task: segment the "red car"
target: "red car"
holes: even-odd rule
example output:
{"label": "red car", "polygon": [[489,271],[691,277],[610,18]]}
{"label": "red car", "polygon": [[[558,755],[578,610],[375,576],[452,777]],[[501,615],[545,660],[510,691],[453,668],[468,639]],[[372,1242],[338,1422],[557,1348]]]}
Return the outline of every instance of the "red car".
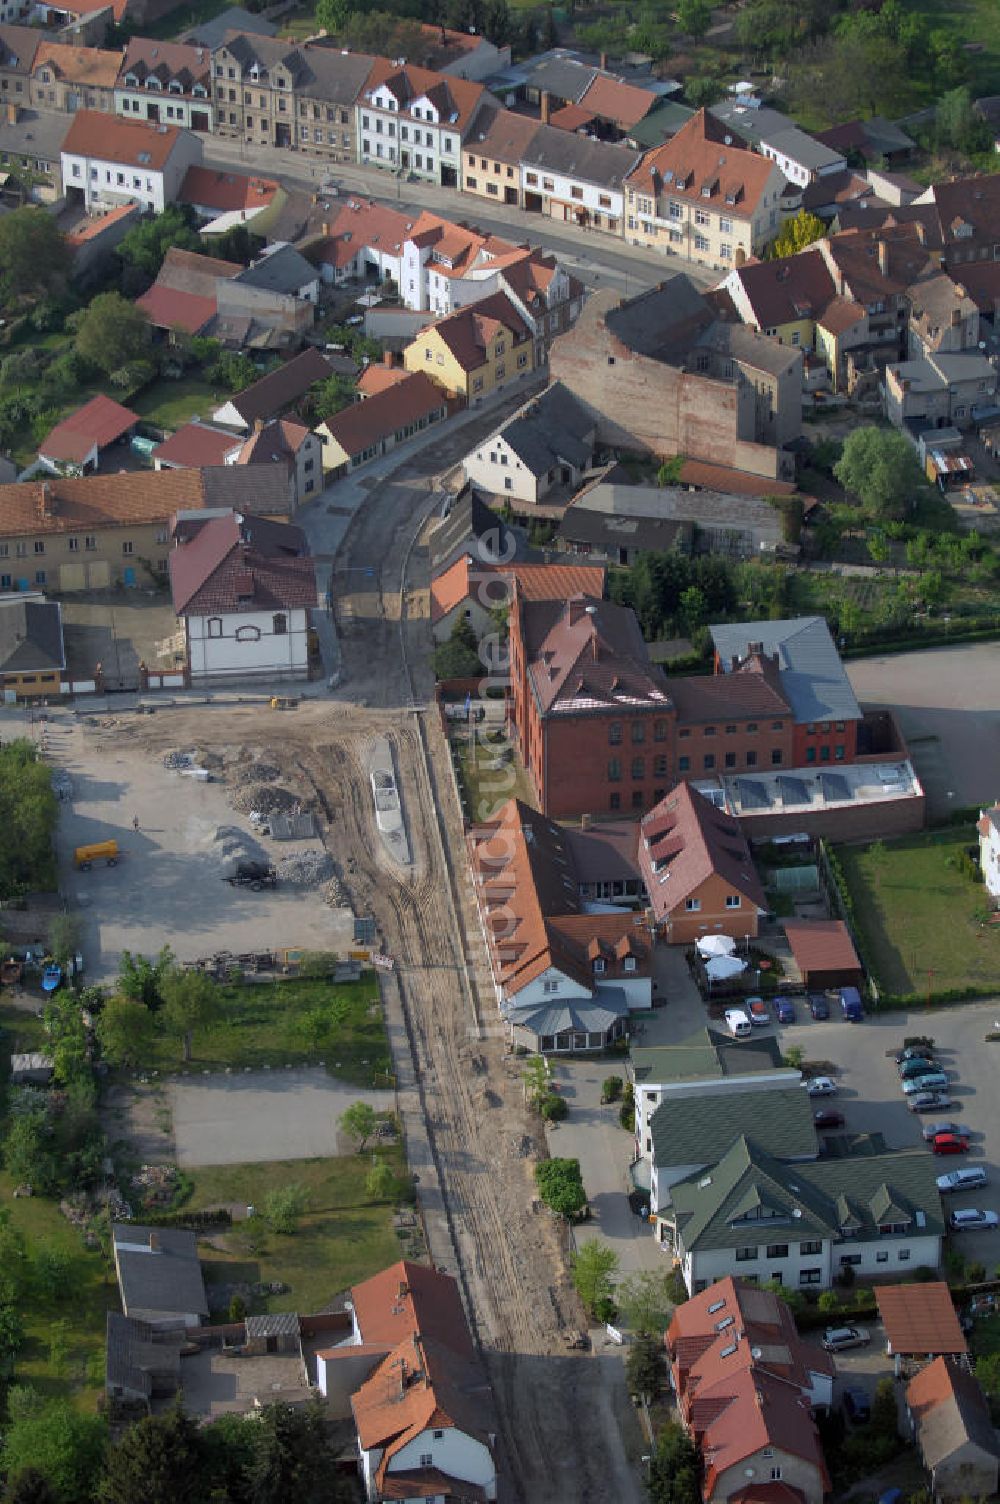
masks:
{"label": "red car", "polygon": [[950,1133],[939,1133],[932,1140],[933,1153],[941,1155],[966,1153],[969,1149],[969,1139]]}
{"label": "red car", "polygon": [[830,1129],[844,1127],[845,1119],[842,1113],[832,1110],[819,1110],[814,1113],[814,1124],[817,1129]]}

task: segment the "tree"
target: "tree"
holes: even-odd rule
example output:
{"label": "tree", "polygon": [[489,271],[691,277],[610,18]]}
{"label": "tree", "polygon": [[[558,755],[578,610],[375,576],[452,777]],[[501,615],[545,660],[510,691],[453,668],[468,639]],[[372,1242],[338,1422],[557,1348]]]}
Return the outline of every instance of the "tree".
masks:
{"label": "tree", "polygon": [[145,1058],[151,1045],[155,1031],[154,1019],[145,1004],[121,995],[115,995],[105,1004],[97,1021],[96,1030],[103,1056],[109,1064],[119,1067],[137,1066]]}
{"label": "tree", "polygon": [[[19,739],[0,745],[0,829],[4,833],[0,845],[0,901],[18,898],[34,889],[55,888],[55,869],[52,840],[59,811],[48,768],[39,760],[37,748],[30,741]],[[0,217],[0,227],[7,222]]]}
{"label": "tree", "polygon": [[146,1416],[125,1430],[109,1451],[96,1497],[103,1504],[193,1504],[204,1498],[203,1453],[197,1423],[185,1413],[177,1401],[166,1414]]}
{"label": "tree", "polygon": [[896,1440],[898,1436],[898,1413],[894,1386],[891,1377],[878,1380],[872,1401],[870,1427],[872,1432]]}
{"label": "tree", "polygon": [[216,1019],[221,1008],[221,995],[215,982],[203,973],[173,968],[165,973],[161,986],[163,1001],[163,1014],[168,1026],[182,1038],[184,1062],[190,1061],[192,1056],[192,1043],[194,1030]]}
{"label": "tree", "polygon": [[487,0],[484,17],[484,31],[488,40],[496,46],[502,46],[510,39],[511,27],[511,20],[508,0]]}
{"label": "tree", "polygon": [[620,1262],[618,1254],[609,1245],[595,1239],[585,1243],[572,1255],[571,1262],[573,1283],[590,1317],[599,1317],[601,1309],[613,1301],[613,1277],[617,1273]]}
{"label": "tree", "polygon": [[68,1401],[55,1401],[47,1405],[34,1407],[30,1412],[12,1419],[5,1429],[0,1461],[8,1475],[16,1475],[31,1466],[46,1479],[58,1504],[77,1504],[92,1497],[94,1479],[99,1475],[106,1439],[106,1425],[102,1417],[76,1410]]}
{"label": "tree", "polygon": [[693,585],[683,592],[680,601],[680,610],[685,629],[690,637],[706,624],[707,606],[704,593],[698,586]]}
{"label": "tree", "polygon": [[54,217],[45,210],[34,206],[23,206],[0,218],[0,298],[6,301],[42,293],[51,295],[60,291],[69,273],[71,260],[67,245]]}
{"label": "tree", "polygon": [[248,1472],[249,1497],[253,1504],[285,1504],[292,1498],[307,1500],[312,1504],[337,1504],[345,1498],[344,1486],[337,1471],[335,1449],[328,1432],[326,1415],[321,1402],[317,1400],[307,1406],[293,1407],[279,1404],[264,1406],[253,1429],[256,1433],[254,1453]]}
{"label": "tree", "polygon": [[677,1422],[669,1422],[660,1433],[650,1463],[648,1489],[651,1504],[700,1504],[701,1492],[698,1453],[686,1432]]}
{"label": "tree", "polygon": [[344,375],[333,374],[324,380],[316,383],[310,390],[309,399],[315,421],[320,422],[351,405],[354,401],[355,389],[354,383]]}
{"label": "tree", "polygon": [[935,138],[938,146],[952,149],[967,155],[988,149],[992,137],[985,120],[974,107],[972,95],[968,87],[961,86],[944,94],[938,102],[935,111]]}
{"label": "tree", "polygon": [[349,1106],[340,1117],[339,1126],[346,1137],[356,1144],[358,1153],[363,1153],[367,1143],[375,1133],[377,1122],[377,1115],[374,1108],[368,1102],[358,1101]]}
{"label": "tree", "polygon": [[168,250],[173,247],[191,251],[202,251],[202,241],[194,226],[194,212],[186,205],[168,204],[161,214],[144,216],[129,231],[117,248],[117,254],[127,265],[135,268],[150,283],[156,278]]}
{"label": "tree", "polygon": [[550,1209],[558,1215],[568,1219],[578,1214],[586,1204],[586,1194],[583,1184],[579,1161],[574,1158],[550,1158],[536,1164],[534,1174],[541,1198]]}
{"label": "tree", "polygon": [[365,1180],[365,1191],[367,1199],[373,1202],[388,1202],[394,1200],[397,1192],[397,1179],[390,1166],[383,1161],[378,1161],[369,1171]]}
{"label": "tree", "polygon": [[709,0],[677,0],[675,12],[679,28],[684,35],[700,40],[709,29],[712,19],[712,8]]}
{"label": "tree", "polygon": [[76,329],[75,348],[82,357],[91,362],[102,372],[109,373],[145,357],[151,346],[151,327],[146,313],[115,291],[98,294],[81,314],[74,316]]}
{"label": "tree", "polygon": [[50,923],[48,937],[49,949],[54,960],[63,966],[67,965],[75,954],[80,938],[80,921],[75,915],[64,913],[55,916]]}
{"label": "tree", "polygon": [[550,1093],[551,1073],[548,1062],[544,1056],[539,1054],[528,1058],[525,1062],[521,1074],[521,1078],[527,1104],[534,1111],[538,1111],[542,1102]]}
{"label": "tree", "polygon": [[626,1380],[631,1393],[652,1397],[659,1391],[664,1372],[664,1350],[661,1338],[645,1333],[640,1333],[630,1346],[626,1358]]}
{"label": "tree", "polygon": [[288,1236],[293,1235],[297,1230],[300,1219],[308,1206],[308,1194],[299,1183],[291,1183],[266,1193],[263,1203],[263,1218],[271,1232]]}
{"label": "tree", "polygon": [[3,1495],[3,1504],[56,1504],[56,1497],[45,1476],[34,1467],[28,1466],[9,1479]]}
{"label": "tree", "polygon": [[213,384],[232,392],[239,392],[255,382],[260,374],[251,358],[242,352],[221,351],[210,368],[208,375]]}
{"label": "tree", "polygon": [[345,28],[352,10],[356,7],[351,4],[349,0],[317,0],[315,18],[317,27],[330,33],[339,35]]}
{"label": "tree", "polygon": [[483,667],[474,630],[464,616],[460,615],[456,620],[447,641],[438,645],[433,654],[434,673],[439,680],[456,679],[475,677],[482,673]]}
{"label": "tree", "polygon": [[902,518],[927,488],[915,451],[903,435],[895,431],[873,426],[863,426],[852,431],[845,440],[841,457],[834,469],[835,477],[845,488],[858,496],[866,511],[881,519]]}
{"label": "tree", "polygon": [[4,1140],[4,1160],[9,1173],[16,1183],[30,1184],[35,1191],[44,1195],[54,1192],[60,1186],[62,1170],[54,1151],[46,1110],[39,1109],[32,1112],[17,1115],[12,1119]]}
{"label": "tree", "polygon": [[629,1327],[638,1334],[653,1335],[662,1333],[666,1327],[675,1302],[668,1287],[669,1274],[653,1271],[648,1271],[629,1277],[617,1286],[616,1296],[618,1305]]}
{"label": "tree", "polygon": [[791,219],[785,222],[779,234],[771,244],[768,254],[771,259],[778,259],[797,253],[825,236],[827,231],[823,221],[809,211],[803,209]]}

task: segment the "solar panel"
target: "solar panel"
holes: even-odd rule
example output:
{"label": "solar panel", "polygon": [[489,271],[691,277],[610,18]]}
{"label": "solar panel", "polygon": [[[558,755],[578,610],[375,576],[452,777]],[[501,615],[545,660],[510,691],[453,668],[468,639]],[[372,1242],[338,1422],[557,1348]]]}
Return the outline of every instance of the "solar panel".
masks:
{"label": "solar panel", "polygon": [[776,780],[780,797],[784,805],[805,805],[811,803],[811,795],[808,785],[801,779],[785,775],[779,775]]}
{"label": "solar panel", "polygon": [[834,773],[821,773],[820,778],[820,785],[825,802],[851,802],[852,795],[847,781],[842,775]]}
{"label": "solar panel", "polygon": [[748,809],[765,809],[770,807],[771,801],[766,788],[764,784],[740,778],[736,780],[738,797],[742,807]]}

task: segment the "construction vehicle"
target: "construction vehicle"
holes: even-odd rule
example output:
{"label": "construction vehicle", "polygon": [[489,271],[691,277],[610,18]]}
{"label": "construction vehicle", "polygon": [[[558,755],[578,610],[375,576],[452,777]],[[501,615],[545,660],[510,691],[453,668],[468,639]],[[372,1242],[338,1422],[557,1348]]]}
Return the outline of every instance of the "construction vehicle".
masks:
{"label": "construction vehicle", "polygon": [[263,862],[251,861],[239,862],[235,873],[224,878],[230,885],[236,887],[247,887],[256,892],[265,887],[276,888],[278,883],[277,869]]}
{"label": "construction vehicle", "polygon": [[295,709],[298,703],[297,699],[290,697],[273,696],[269,701],[271,710],[286,710]]}
{"label": "construction vehicle", "polygon": [[83,871],[89,871],[95,861],[104,861],[107,866],[112,867],[116,866],[120,855],[118,844],[115,839],[80,846],[74,850],[74,863],[77,868]]}

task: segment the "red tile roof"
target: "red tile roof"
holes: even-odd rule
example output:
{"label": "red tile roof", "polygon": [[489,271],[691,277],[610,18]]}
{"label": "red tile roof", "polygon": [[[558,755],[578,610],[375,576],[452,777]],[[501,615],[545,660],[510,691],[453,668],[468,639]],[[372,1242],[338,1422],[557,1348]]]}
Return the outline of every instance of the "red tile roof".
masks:
{"label": "red tile roof", "polygon": [[796,489],[793,484],[701,461],[686,459],[681,468],[680,477],[683,484],[729,494],[761,496],[772,495],[793,495]]}
{"label": "red tile roof", "polygon": [[696,725],[721,719],[775,716],[792,716],[792,710],[780,689],[780,671],[775,667],[754,671],[754,665],[761,661],[755,655],[734,673],[697,676],[671,679],[671,693],[676,707],[678,725]]}
{"label": "red tile roof", "polygon": [[475,592],[481,598],[485,580],[491,576],[499,577],[496,584],[484,588],[497,603],[509,601],[513,593],[515,578],[522,600],[564,600],[576,595],[602,596],[606,574],[602,565],[530,564],[503,566],[483,565],[463,556],[431,581],[431,621],[438,621]]}
{"label": "red tile roof", "polygon": [[50,479],[0,485],[0,538],[65,533],[95,528],[167,521],[177,510],[202,508],[206,505],[202,472],[193,471],[145,471],[74,478],[54,477]]}
{"label": "red tile roof", "polygon": [[230,402],[248,427],[258,418],[269,420],[292,407],[294,403],[303,397],[316,382],[327,379],[331,373],[331,365],[321,353],[311,345],[290,360],[279,366],[231,398]]}
{"label": "red tile roof", "polygon": [[230,212],[262,209],[270,204],[279,188],[278,181],[267,178],[219,171],[199,166],[192,166],[187,170],[178,195],[180,201],[210,209],[220,214]]}
{"label": "red tile roof", "polygon": [[644,119],[658,101],[658,95],[599,72],[581,96],[579,103],[585,110],[624,129],[628,129]]}
{"label": "red tile roof", "polygon": [[35,76],[43,65],[48,65],[56,76],[66,82],[92,88],[113,89],[121,66],[121,52],[92,48],[42,40],[36,53],[32,70]]}
{"label": "red tile roof", "polygon": [[651,663],[635,615],[629,608],[596,599],[578,597],[565,603],[554,613],[546,601],[515,601],[515,609],[521,613],[521,632],[529,656],[528,679],[543,715],[572,714],[619,709],[624,713],[650,707],[671,708],[669,685],[661,670]]}
{"label": "red tile roof", "polygon": [[193,468],[224,464],[227,456],[241,441],[232,433],[219,430],[193,420],[184,425],[155,448],[150,456],[154,461],[159,460],[172,467]]}
{"label": "red tile roof", "polygon": [[154,327],[168,330],[178,328],[192,335],[199,334],[216,317],[217,305],[215,297],[203,297],[155,283],[148,291],[135,300],[137,306],[143,310]]}
{"label": "red tile roof", "polygon": [[54,427],[39,446],[38,454],[57,461],[82,463],[95,446],[100,450],[115,442],[140,421],[138,415],[105,395],[98,394]]}
{"label": "red tile roof", "polygon": [[122,219],[138,216],[141,212],[138,204],[128,202],[116,206],[103,213],[90,217],[65,236],[67,244],[72,250],[97,238],[111,225]]}
{"label": "red tile roof", "polygon": [[296,455],[311,431],[306,425],[287,419],[277,419],[257,427],[242,444],[235,462],[240,465],[255,464],[285,463],[290,466],[294,464]]}
{"label": "red tile roof", "polygon": [[371,397],[379,394],[406,381],[411,373],[399,366],[390,366],[372,363],[365,368],[356,384],[356,392],[366,397]]}
{"label": "red tile roof", "polygon": [[430,325],[418,335],[418,339],[432,332],[440,338],[460,367],[468,375],[485,364],[487,347],[501,330],[509,332],[515,345],[531,341],[531,333],[521,316],[505,293],[499,292],[460,309]]}
{"label": "red tile roof", "polygon": [[168,562],[174,610],[181,616],[233,612],[242,610],[279,611],[313,607],[317,601],[316,571],[308,553],[304,534],[296,527],[255,517],[248,520],[236,513],[206,520],[189,540],[172,549]]}
{"label": "red tile roof", "polygon": [[764,891],[753,862],[746,837],[737,821],[724,813],[691,786],[681,782],[643,817],[639,829],[639,865],[658,921],[673,914],[713,876],[721,877],[728,886],[759,909],[767,908]]}
{"label": "red tile roof", "polygon": [[446,399],[441,389],[422,372],[407,373],[407,379],[363,401],[355,403],[326,420],[323,426],[350,457],[362,453],[381,440],[408,426],[443,410],[446,406]]}
{"label": "red tile roof", "polygon": [[62,145],[62,152],[95,160],[112,162],[156,172],[164,168],[180,137],[180,131],[177,127],[127,119],[92,110],[78,110],[74,115]]}
{"label": "red tile roof", "polygon": [[205,297],[214,297],[219,279],[233,279],[245,270],[241,264],[222,260],[208,255],[170,246],[161,266],[156,285]]}
{"label": "red tile roof", "polygon": [[835,295],[835,284],[824,259],[818,251],[806,250],[796,255],[784,257],[775,261],[757,261],[737,269],[734,275],[741,285],[758,327],[764,330],[803,318],[814,318],[823,311]]}
{"label": "red tile roof", "polygon": [[[133,36],[129,39],[120,69],[120,88],[133,88],[124,81],[127,74],[133,73],[141,87],[150,76],[159,80],[163,92],[167,94],[170,83],[180,84],[186,97],[199,98],[193,94],[193,86],[198,83],[211,92],[211,53],[209,49],[192,43],[171,42],[153,38]],[[172,97],[176,91],[171,89],[169,93]]]}
{"label": "red tile roof", "polygon": [[376,1342],[394,1346],[415,1333],[448,1346],[470,1358],[474,1351],[457,1284],[452,1277],[426,1265],[401,1260],[352,1288],[351,1295],[356,1322],[363,1342]]}
{"label": "red tile roof", "polygon": [[819,1487],[809,1495],[828,1492],[831,1485],[819,1437],[813,1418],[809,1399],[796,1385],[754,1368],[719,1378],[711,1394],[704,1396],[716,1410],[703,1427],[694,1422],[705,1462],[704,1498],[711,1499],[720,1476],[769,1446],[800,1459],[814,1469]]}
{"label": "red tile roof", "polygon": [[942,1281],[922,1284],[876,1286],[875,1295],[887,1341],[893,1353],[907,1355],[946,1354],[965,1354],[967,1347],[947,1284]]}
{"label": "red tile roof", "polygon": [[845,924],[838,920],[797,920],[783,920],[783,927],[796,964],[804,976],[811,972],[857,972],[861,970],[861,964]]}
{"label": "red tile roof", "polygon": [[671,198],[685,200],[722,213],[744,218],[752,216],[759,209],[764,192],[776,168],[772,161],[752,151],[738,134],[702,109],[686,122],[671,140],[647,153],[625,180],[630,189],[657,196],[667,191]]}

